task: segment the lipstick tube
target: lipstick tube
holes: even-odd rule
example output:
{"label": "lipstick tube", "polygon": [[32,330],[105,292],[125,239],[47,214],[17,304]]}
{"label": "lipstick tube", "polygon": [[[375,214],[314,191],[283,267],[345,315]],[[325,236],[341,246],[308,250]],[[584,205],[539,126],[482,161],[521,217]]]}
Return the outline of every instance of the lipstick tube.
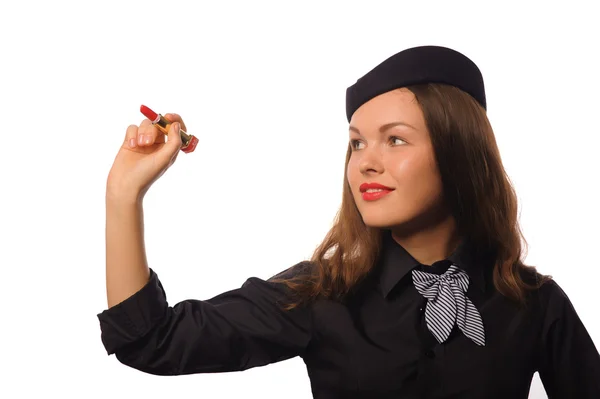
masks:
{"label": "lipstick tube", "polygon": [[[167,135],[171,125],[171,122],[169,121],[160,114],[156,113],[149,108],[144,105],[141,105],[140,112],[145,115],[148,119],[152,121],[152,124],[158,128],[161,132]],[[185,153],[189,153],[194,151],[198,143],[198,139],[192,135],[188,135],[184,130],[180,129],[179,133],[182,141],[181,151]]]}
{"label": "lipstick tube", "polygon": [[[185,153],[193,152],[198,144],[198,140],[195,136],[187,134],[182,128],[179,132],[182,140],[182,146],[181,150]],[[171,122],[170,122],[160,114],[157,114],[156,118],[152,122],[159,130],[165,134],[168,134],[168,130],[170,129]]]}

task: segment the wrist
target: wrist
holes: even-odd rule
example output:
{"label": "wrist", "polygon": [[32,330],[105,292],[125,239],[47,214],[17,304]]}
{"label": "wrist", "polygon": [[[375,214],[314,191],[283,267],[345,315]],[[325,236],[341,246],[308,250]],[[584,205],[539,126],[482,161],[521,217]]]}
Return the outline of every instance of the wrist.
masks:
{"label": "wrist", "polygon": [[122,190],[115,190],[107,189],[105,199],[107,204],[115,205],[132,206],[142,206],[144,194],[137,192],[126,192]]}

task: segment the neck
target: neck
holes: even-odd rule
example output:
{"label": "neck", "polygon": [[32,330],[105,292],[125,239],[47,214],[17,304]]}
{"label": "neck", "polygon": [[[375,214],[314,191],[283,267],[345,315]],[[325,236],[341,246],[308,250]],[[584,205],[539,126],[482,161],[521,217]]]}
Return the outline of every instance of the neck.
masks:
{"label": "neck", "polygon": [[407,251],[416,260],[424,265],[430,265],[440,260],[446,259],[457,247],[461,240],[456,231],[456,222],[452,216],[448,215],[437,223],[426,228],[407,234],[405,230],[401,228],[391,228],[392,238]]}

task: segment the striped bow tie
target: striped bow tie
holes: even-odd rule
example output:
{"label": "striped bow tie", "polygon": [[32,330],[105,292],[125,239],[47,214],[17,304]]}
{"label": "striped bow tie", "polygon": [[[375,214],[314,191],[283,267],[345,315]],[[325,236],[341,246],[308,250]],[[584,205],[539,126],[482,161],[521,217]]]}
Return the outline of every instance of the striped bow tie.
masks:
{"label": "striped bow tie", "polygon": [[464,334],[478,345],[485,346],[485,337],[483,324],[480,314],[472,302],[465,296],[469,283],[469,275],[452,264],[444,274],[438,275],[417,270],[412,270],[413,281],[418,292],[428,300],[426,306],[425,317],[428,328],[440,344],[448,338],[455,323]]}

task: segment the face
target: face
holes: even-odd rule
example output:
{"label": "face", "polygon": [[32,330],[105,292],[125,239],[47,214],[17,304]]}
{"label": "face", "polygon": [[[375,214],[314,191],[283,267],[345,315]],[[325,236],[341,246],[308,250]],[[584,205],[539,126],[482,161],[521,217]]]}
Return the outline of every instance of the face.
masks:
{"label": "face", "polygon": [[[349,135],[352,151],[347,170],[348,179],[354,199],[366,225],[381,228],[395,228],[405,226],[412,228],[432,221],[432,215],[439,215],[438,209],[442,201],[442,189],[441,180],[435,162],[433,149],[423,115],[414,95],[408,89],[397,89],[378,96],[361,106],[352,116]],[[365,183],[378,183],[393,189],[377,199],[364,198],[359,186]]]}

